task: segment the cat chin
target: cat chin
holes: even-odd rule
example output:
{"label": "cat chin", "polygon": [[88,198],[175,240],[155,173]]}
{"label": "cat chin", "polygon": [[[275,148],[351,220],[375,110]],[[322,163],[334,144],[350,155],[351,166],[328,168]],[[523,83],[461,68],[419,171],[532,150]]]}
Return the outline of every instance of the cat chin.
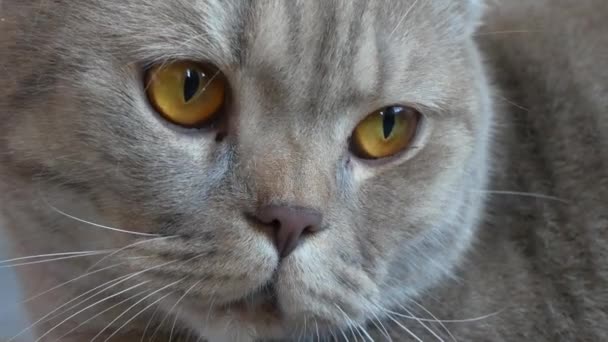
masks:
{"label": "cat chin", "polygon": [[196,308],[192,307],[183,309],[179,314],[182,321],[186,323],[189,327],[210,342],[237,341],[237,342],[254,341],[260,339],[279,339],[284,338],[289,335],[289,329],[286,327],[285,320],[281,315],[277,307],[270,303],[259,303],[253,306],[242,301],[217,308]]}
{"label": "cat chin", "polygon": [[264,340],[287,339],[295,337],[312,336],[318,333],[324,334],[339,327],[346,327],[348,323],[328,317],[322,317],[318,314],[307,312],[290,313],[279,306],[276,293],[262,293],[251,295],[244,299],[223,305],[212,305],[202,304],[198,306],[192,303],[184,305],[177,317],[191,329],[210,342],[235,341],[251,341]]}
{"label": "cat chin", "polygon": [[314,336],[317,330],[324,335],[334,327],[322,320],[309,318],[307,327],[303,325],[305,319],[295,320],[281,317],[275,307],[264,305],[254,310],[235,306],[226,311],[212,311],[213,318],[207,320],[205,315],[193,313],[185,313],[190,317],[184,317],[184,320],[189,322],[189,327],[206,340],[210,342],[237,341],[281,340],[306,336]]}

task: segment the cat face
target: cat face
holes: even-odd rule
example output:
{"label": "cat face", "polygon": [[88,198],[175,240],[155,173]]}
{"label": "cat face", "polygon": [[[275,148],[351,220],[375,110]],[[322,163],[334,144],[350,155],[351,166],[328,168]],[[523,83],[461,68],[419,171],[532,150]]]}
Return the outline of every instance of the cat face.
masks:
{"label": "cat face", "polygon": [[[78,216],[79,201],[94,207],[92,217],[114,227],[172,238],[140,243],[113,256],[124,261],[129,272],[155,268],[140,275],[155,290],[175,281],[176,299],[188,291],[180,312],[180,323],[210,336],[230,323],[234,330],[262,337],[278,337],[344,328],[384,316],[387,310],[431,287],[454,267],[472,240],[479,204],[473,190],[483,188],[490,112],[485,83],[471,38],[477,5],[467,1],[295,1],[291,2],[139,1],[55,2],[29,28],[28,46],[36,46],[22,62],[20,81],[12,95],[0,101],[7,124],[6,148],[14,152],[11,163],[42,171],[41,186],[51,199],[62,196],[57,186],[74,190],[77,199],[62,208]],[[193,127],[170,120],[152,100],[150,74],[179,64],[208,65],[221,79],[223,97],[211,123]],[[354,146],[358,127],[377,110],[410,112],[411,139],[395,152],[374,160]],[[305,232],[286,237],[291,248],[277,247],[278,231],[290,223],[304,225]],[[119,247],[128,244],[120,233],[102,232]],[[388,136],[393,127],[380,119],[380,126]],[[261,212],[270,207],[275,209],[266,219]]]}

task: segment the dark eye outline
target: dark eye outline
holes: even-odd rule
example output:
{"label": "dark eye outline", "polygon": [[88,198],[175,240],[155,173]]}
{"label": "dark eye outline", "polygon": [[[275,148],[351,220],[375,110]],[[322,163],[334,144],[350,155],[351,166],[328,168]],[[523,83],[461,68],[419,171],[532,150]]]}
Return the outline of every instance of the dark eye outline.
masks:
{"label": "dark eye outline", "polygon": [[[356,159],[371,165],[376,165],[389,163],[395,160],[399,159],[413,149],[419,148],[414,144],[419,140],[421,131],[426,124],[425,122],[425,117],[417,107],[410,105],[394,104],[382,107],[369,113],[362,119],[356,123],[348,140],[348,149],[350,154]],[[387,109],[392,109],[393,113],[396,114],[406,111],[411,111],[416,117],[416,123],[410,139],[406,147],[391,155],[384,157],[365,157],[365,153],[358,150],[354,135],[357,128],[360,124],[370,116],[378,112],[382,113],[387,111]],[[391,130],[387,136],[387,130],[384,130],[384,139],[390,137]],[[400,110],[395,110],[396,108]]]}
{"label": "dark eye outline", "polygon": [[[222,70],[211,63],[192,60],[162,60],[142,64],[140,70],[140,78],[142,81],[143,98],[150,110],[155,114],[157,119],[165,126],[183,133],[190,133],[194,131],[208,132],[222,130],[225,123],[228,119],[226,118],[232,91],[229,81]],[[222,77],[225,86],[223,103],[218,110],[212,114],[208,120],[203,120],[199,123],[192,125],[185,125],[174,121],[169,118],[161,111],[150,97],[148,93],[152,80],[152,75],[155,68],[170,65],[175,63],[190,63],[200,68],[199,73],[207,68],[215,70],[211,77],[218,71],[218,77]],[[217,134],[223,138],[218,140],[222,140],[226,133],[222,131]],[[199,93],[195,92],[189,102]],[[197,70],[195,67],[187,70]],[[184,100],[186,95],[184,92]]]}

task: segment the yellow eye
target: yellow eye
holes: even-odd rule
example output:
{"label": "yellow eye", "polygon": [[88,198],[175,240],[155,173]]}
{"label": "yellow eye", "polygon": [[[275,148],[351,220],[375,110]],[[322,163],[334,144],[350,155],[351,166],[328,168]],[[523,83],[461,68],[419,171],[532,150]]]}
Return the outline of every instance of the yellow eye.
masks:
{"label": "yellow eye", "polygon": [[146,91],[150,102],[164,118],[178,125],[189,127],[200,126],[210,122],[221,109],[225,101],[226,87],[225,79],[219,70],[209,65],[185,61],[155,66],[148,70],[146,77]]}
{"label": "yellow eye", "polygon": [[420,113],[411,108],[396,106],[390,106],[374,112],[361,121],[355,129],[352,136],[351,147],[354,153],[359,157],[365,159],[378,159],[392,156],[407,148],[414,138],[420,118]]}

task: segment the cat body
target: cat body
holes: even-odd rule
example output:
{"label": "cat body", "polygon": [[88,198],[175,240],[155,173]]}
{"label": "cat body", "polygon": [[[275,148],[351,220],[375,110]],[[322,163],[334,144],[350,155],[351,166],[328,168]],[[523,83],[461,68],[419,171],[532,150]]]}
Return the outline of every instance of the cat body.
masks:
{"label": "cat body", "polygon": [[[90,255],[17,267],[26,298],[37,297],[26,302],[37,341],[135,341],[139,339],[185,341],[327,340],[608,341],[608,97],[608,69],[604,67],[608,49],[608,4],[599,0],[507,1],[483,6],[479,1],[233,1],[109,1],[0,2],[0,68],[6,76],[0,82],[0,226],[8,234],[14,256],[91,251]],[[229,85],[228,104],[217,125],[197,129],[181,128],[163,119],[147,99],[146,69],[176,60],[192,60],[215,64]],[[352,149],[353,131],[370,112],[396,104],[415,108],[422,116],[411,146],[393,157],[369,161],[358,157]],[[258,212],[268,206],[306,209],[323,217],[318,230],[305,235],[289,255],[282,255]]]}

